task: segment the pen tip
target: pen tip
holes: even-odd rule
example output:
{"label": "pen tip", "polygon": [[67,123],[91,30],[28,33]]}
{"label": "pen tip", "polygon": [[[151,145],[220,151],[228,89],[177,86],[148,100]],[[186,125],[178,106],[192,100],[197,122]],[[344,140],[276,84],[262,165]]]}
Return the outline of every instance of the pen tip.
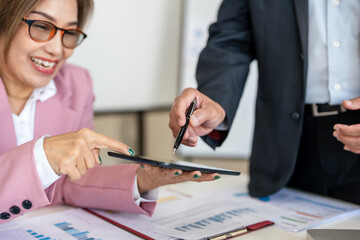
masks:
{"label": "pen tip", "polygon": [[176,148],[173,149],[173,155],[176,151]]}

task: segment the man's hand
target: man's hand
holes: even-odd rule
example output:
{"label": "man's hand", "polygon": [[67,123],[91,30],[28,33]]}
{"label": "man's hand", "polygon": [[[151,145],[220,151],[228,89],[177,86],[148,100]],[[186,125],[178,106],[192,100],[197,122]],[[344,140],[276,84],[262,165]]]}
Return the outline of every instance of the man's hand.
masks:
{"label": "man's hand", "polygon": [[[360,154],[360,118],[359,120],[359,124],[349,125],[340,124],[336,124],[334,125],[334,129],[333,136],[337,138],[337,140],[343,143],[344,145],[344,150],[350,151],[357,154]],[[343,101],[343,106],[349,110],[359,110],[360,108],[360,97],[349,100],[347,100]]]}
{"label": "man's hand", "polygon": [[176,98],[169,114],[169,127],[172,131],[174,138],[177,135],[180,128],[185,125],[186,119],[186,111],[192,102],[196,97],[197,101],[196,109],[190,119],[190,123],[184,136],[182,142],[182,144],[189,146],[196,146],[198,138],[196,137],[206,135],[213,131],[213,129],[223,122],[225,118],[225,110],[217,103],[208,97],[197,90],[193,88],[188,88],[183,91],[181,95]]}

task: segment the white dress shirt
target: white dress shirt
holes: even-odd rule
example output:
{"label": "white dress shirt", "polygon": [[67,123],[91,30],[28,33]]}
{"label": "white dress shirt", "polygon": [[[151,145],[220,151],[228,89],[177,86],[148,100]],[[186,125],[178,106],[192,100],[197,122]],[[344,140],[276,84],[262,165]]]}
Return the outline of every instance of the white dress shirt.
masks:
{"label": "white dress shirt", "polygon": [[360,0],[309,0],[309,19],[308,52],[308,66],[306,96],[306,103],[328,103],[331,105],[341,104],[343,100],[355,98],[360,96],[360,18]]}
{"label": "white dress shirt", "polygon": [[[39,101],[43,102],[47,100],[55,95],[57,91],[56,86],[52,79],[46,86],[42,88],[35,88],[32,94],[27,101],[22,111],[19,115],[12,114],[15,130],[16,137],[18,146],[22,144],[32,140],[34,137],[34,127],[36,107],[36,102]],[[43,146],[43,141],[45,137],[49,137],[46,135],[41,137],[36,141],[34,149],[34,154],[36,165],[37,171],[44,190],[49,186],[61,177],[55,173],[51,167],[47,159]],[[149,202],[156,201],[158,197],[158,191],[157,189],[144,193],[140,195],[137,185],[137,177],[136,175],[134,185],[134,200],[138,205],[142,202]]]}

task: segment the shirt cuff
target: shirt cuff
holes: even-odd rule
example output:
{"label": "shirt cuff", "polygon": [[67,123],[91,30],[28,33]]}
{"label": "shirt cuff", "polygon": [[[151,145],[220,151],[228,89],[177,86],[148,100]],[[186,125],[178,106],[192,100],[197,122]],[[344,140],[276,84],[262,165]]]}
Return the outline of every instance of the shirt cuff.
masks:
{"label": "shirt cuff", "polygon": [[44,138],[49,136],[50,135],[46,135],[41,137],[36,141],[34,149],[34,154],[37,171],[44,190],[45,189],[48,188],[48,187],[61,177],[55,173],[49,163],[44,150],[43,144]]}
{"label": "shirt cuff", "polygon": [[229,129],[229,124],[226,118],[225,119],[221,124],[217,126],[214,130],[223,131],[228,131]]}
{"label": "shirt cuff", "polygon": [[137,174],[135,177],[135,180],[133,188],[133,195],[134,201],[139,207],[141,202],[156,202],[158,199],[159,192],[158,188],[145,192],[140,195],[137,184]]}

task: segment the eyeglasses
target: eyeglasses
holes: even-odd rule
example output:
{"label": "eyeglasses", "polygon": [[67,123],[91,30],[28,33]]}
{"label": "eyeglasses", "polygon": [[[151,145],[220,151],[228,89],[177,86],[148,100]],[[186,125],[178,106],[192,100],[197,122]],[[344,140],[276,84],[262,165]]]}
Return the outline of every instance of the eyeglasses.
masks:
{"label": "eyeglasses", "polygon": [[66,29],[60,28],[49,22],[41,20],[31,20],[24,17],[23,16],[22,21],[29,25],[29,34],[31,38],[35,41],[40,42],[45,42],[51,40],[56,34],[57,30],[61,30],[61,35],[62,45],[67,48],[74,48],[81,44],[83,40],[88,36],[78,28],[70,29]]}

